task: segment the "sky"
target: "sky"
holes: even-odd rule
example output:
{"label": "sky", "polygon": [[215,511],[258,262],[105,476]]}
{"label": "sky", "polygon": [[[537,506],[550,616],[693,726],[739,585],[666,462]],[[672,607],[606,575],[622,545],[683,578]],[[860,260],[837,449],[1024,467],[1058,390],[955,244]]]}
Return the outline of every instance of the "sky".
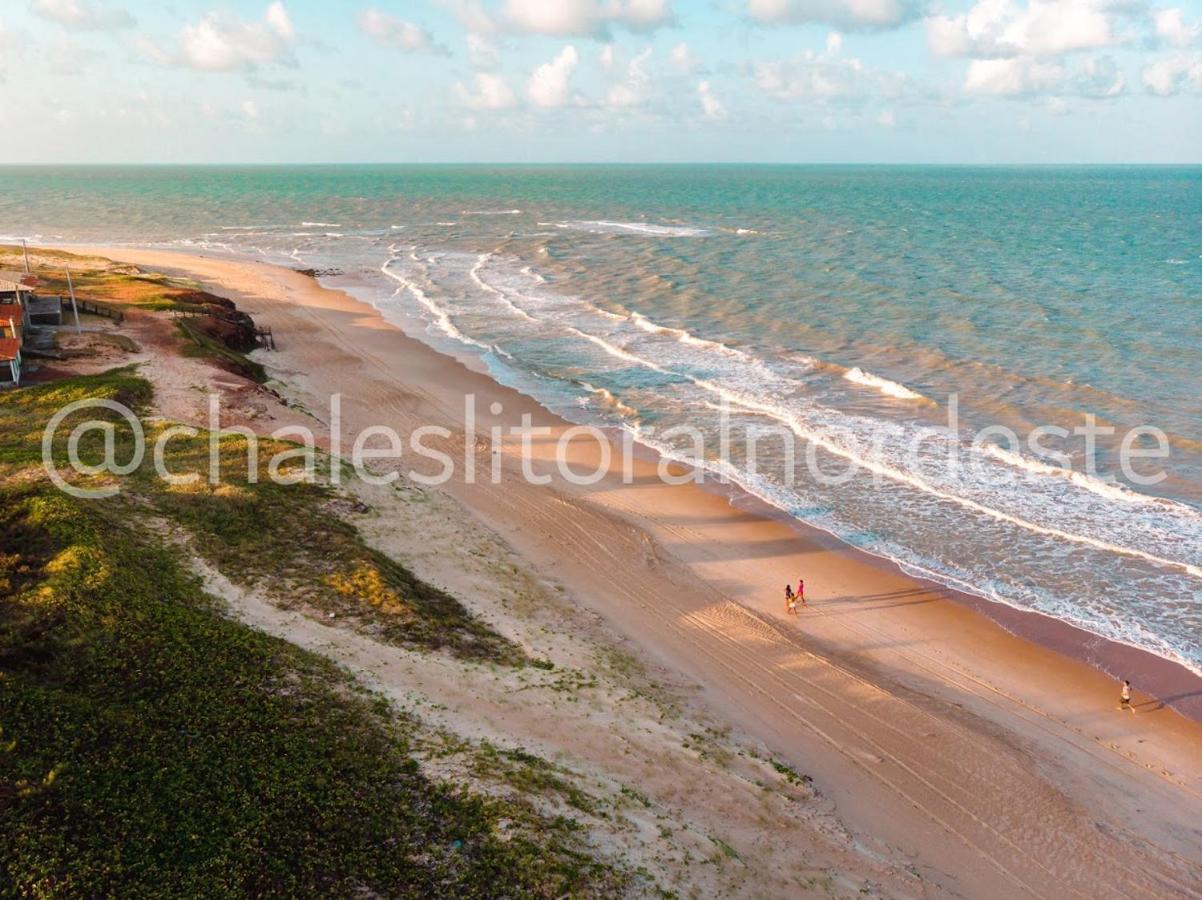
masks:
{"label": "sky", "polygon": [[1083,163],[1202,163],[1202,0],[1160,5],[1154,0],[407,0],[159,0],[2,0],[0,15],[0,163],[612,162]]}

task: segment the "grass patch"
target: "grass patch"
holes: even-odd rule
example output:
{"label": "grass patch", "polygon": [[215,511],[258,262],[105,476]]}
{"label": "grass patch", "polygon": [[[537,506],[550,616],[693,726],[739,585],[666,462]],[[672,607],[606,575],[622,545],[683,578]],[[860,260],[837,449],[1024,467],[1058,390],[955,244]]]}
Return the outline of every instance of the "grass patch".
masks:
{"label": "grass patch", "polygon": [[569,806],[586,814],[597,815],[596,800],[560,775],[552,764],[542,758],[518,749],[502,750],[485,740],[472,758],[472,771],[478,777],[507,784],[520,795],[556,796]]}
{"label": "grass patch", "polygon": [[148,504],[157,514],[186,529],[199,553],[233,579],[271,595],[282,604],[306,606],[324,614],[355,620],[361,629],[386,642],[419,648],[446,650],[461,658],[521,666],[527,660],[520,648],[496,634],[468,612],[458,600],[413,575],[407,568],[366,545],[357,529],[339,516],[337,495],[327,486],[312,483],[278,484],[271,480],[252,480],[252,474],[275,455],[299,449],[294,445],[269,440],[259,441],[259,467],[252,465],[245,437],[230,434],[219,440],[220,484],[209,484],[210,435],[204,432],[197,437],[172,440],[165,457],[169,472],[199,474],[195,484],[178,487],[165,486],[151,471],[141,471],[135,479],[130,502]]}
{"label": "grass patch", "polygon": [[812,777],[800,774],[791,767],[775,759],[768,759],[769,764],[791,785],[803,785],[808,786],[812,784]]}
{"label": "grass patch", "polygon": [[[69,289],[65,269],[70,266],[72,283],[79,297],[111,304],[131,306],[153,310],[172,310],[183,304],[193,304],[207,296],[195,282],[155,273],[144,272],[134,265],[115,262],[105,258],[31,247],[29,253],[32,271],[39,279],[38,290],[44,293],[67,295]],[[20,271],[24,270],[24,256],[21,246],[0,245],[0,268]]]}
{"label": "grass patch", "polygon": [[[529,662],[522,650],[470,614],[457,599],[414,576],[407,568],[366,545],[356,528],[341,518],[337,496],[329,486],[311,483],[282,484],[267,477],[268,463],[279,454],[298,451],[297,445],[264,439],[258,442],[258,459],[252,464],[245,436],[226,434],[216,442],[220,469],[218,483],[210,484],[210,434],[202,431],[193,437],[177,436],[165,445],[164,462],[170,474],[197,476],[191,485],[170,485],[156,475],[150,448],[138,469],[120,481],[121,493],[105,502],[131,518],[155,516],[183,529],[198,553],[232,579],[273,596],[278,602],[348,619],[380,640],[417,649],[443,650],[465,659],[520,666]],[[11,471],[40,468],[43,427],[55,411],[76,400],[112,399],[137,412],[150,401],[151,386],[128,368],[0,394],[0,466]],[[115,458],[121,463],[132,459],[133,445],[129,427],[107,410],[89,409],[85,416],[114,421]],[[79,441],[80,457],[84,462],[99,461],[105,435],[91,430]],[[63,420],[53,457],[66,472],[66,436],[83,415]],[[143,423],[149,446],[168,425]],[[93,487],[105,479],[79,479],[78,487]],[[295,460],[280,466],[281,473],[301,463]]]}
{"label": "grass patch", "polygon": [[[193,530],[206,555],[226,552],[248,565],[255,555],[279,554],[270,567],[289,558],[271,533],[269,516],[283,515],[283,543],[313,531],[335,536],[309,539],[304,551],[346,553],[352,558],[344,582],[353,594],[376,592],[411,606],[422,627],[455,629],[459,619],[424,620],[430,590],[402,568],[370,554],[348,527],[314,517],[328,500],[318,487],[241,484],[230,496],[157,494],[140,471],[120,497],[105,501],[75,499],[49,485],[40,469],[41,429],[52,411],[76,398],[107,397],[137,408],[149,398],[149,386],[127,370],[0,394],[0,834],[0,893],[22,896],[235,896],[256,895],[516,896],[609,895],[622,889],[624,877],[589,858],[574,821],[539,817],[527,803],[473,796],[426,780],[411,754],[418,724],[357,689],[352,680],[329,662],[224,617],[177,556],[146,527],[145,519],[165,515]],[[498,756],[532,792],[556,787],[529,759]],[[82,443],[81,456],[95,452],[102,436],[92,433]]]}
{"label": "grass patch", "polygon": [[187,319],[182,319],[175,323],[186,340],[182,351],[185,356],[198,357],[213,360],[227,369],[261,384],[268,382],[268,376],[264,367],[259,363],[249,359],[246,355],[222,344],[202,332]]}

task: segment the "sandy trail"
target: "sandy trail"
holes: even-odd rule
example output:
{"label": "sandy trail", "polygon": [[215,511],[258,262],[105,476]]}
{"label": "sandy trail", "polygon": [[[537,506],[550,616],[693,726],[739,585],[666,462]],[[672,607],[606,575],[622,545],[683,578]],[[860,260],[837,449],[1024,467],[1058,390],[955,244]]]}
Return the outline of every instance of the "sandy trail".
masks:
{"label": "sandy trail", "polygon": [[[108,248],[96,252],[159,269],[185,271],[235,300],[276,335],[281,351],[260,355],[292,396],[320,420],[331,392],[343,392],[344,435],[380,423],[407,433],[421,424],[440,423],[456,432],[446,447],[462,447],[463,395],[477,394],[481,437],[491,425],[515,425],[523,412],[553,432],[535,447],[534,469],[553,475],[549,486],[532,485],[522,478],[516,444],[502,448],[500,483],[465,483],[461,470],[443,489],[516,550],[540,576],[565,586],[569,596],[662,665],[701,686],[700,703],[812,777],[854,833],[883,841],[912,860],[924,883],[943,893],[994,897],[1079,895],[1091,897],[1202,896],[1202,728],[1148,697],[1137,695],[1137,715],[1119,715],[1115,680],[1080,662],[1009,633],[958,599],[816,532],[790,527],[694,485],[664,485],[649,458],[637,461],[633,485],[611,472],[595,487],[571,485],[550,466],[551,443],[566,426],[532,401],[405,336],[365,305],[286,269],[154,251]],[[811,605],[796,618],[784,615],[778,594],[801,574]],[[599,462],[596,443],[573,442],[569,460],[585,472]],[[478,472],[488,472],[490,449],[478,441],[473,454]],[[1180,675],[1181,694],[1198,690],[1197,682]],[[497,416],[486,411],[494,400],[504,408]]]}

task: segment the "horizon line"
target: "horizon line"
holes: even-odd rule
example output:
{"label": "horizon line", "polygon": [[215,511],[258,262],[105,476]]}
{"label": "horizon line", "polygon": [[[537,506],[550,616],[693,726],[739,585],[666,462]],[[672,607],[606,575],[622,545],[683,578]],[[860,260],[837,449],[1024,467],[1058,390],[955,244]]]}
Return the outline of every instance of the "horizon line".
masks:
{"label": "horizon line", "polygon": [[1045,161],[937,162],[862,161],[850,162],[828,161],[724,161],[720,160],[640,161],[565,160],[559,161],[481,160],[414,160],[410,161],[111,161],[87,162],[0,162],[0,168],[113,167],[302,167],[381,166],[516,166],[539,167],[588,166],[717,166],[828,167],[865,168],[869,167],[990,168],[1040,168],[1202,167],[1202,160],[1186,162],[1144,161],[1081,161],[1051,162]]}

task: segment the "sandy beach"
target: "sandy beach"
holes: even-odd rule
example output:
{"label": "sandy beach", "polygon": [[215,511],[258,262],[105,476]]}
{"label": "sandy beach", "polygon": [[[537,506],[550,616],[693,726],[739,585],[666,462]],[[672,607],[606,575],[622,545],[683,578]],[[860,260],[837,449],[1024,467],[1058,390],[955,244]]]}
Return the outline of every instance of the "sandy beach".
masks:
{"label": "sandy beach", "polygon": [[[551,451],[568,425],[530,399],[403,333],[366,304],[282,267],[159,251],[94,247],[89,252],[197,279],[273,330],[279,350],[257,354],[288,403],[256,421],[224,421],[265,429],[292,422],[320,430],[327,447],[329,396],[341,393],[344,443],[368,426],[387,425],[403,434],[432,423],[454,432],[444,445],[452,457],[463,458],[464,395],[476,396],[478,438],[495,426],[516,426],[525,414],[549,432],[535,444],[533,470],[551,478],[542,486],[523,477],[519,444],[508,440],[497,455],[498,478],[466,483],[461,467],[439,492],[505,543],[527,569],[684,685],[711,717],[761,741],[830,799],[838,823],[868,855],[909,860],[918,882],[884,884],[884,892],[990,897],[1049,896],[1131,897],[1202,894],[1202,680],[1168,662],[1027,613],[995,608],[911,577],[895,567],[715,488],[661,482],[653,455],[639,455],[630,485],[614,470],[590,488],[572,484],[557,473]],[[587,735],[515,712],[509,723],[499,702],[493,728],[527,735],[577,761],[591,758]],[[173,389],[165,372],[158,402],[164,416],[205,424],[205,397],[184,378]],[[571,444],[571,467],[586,473],[605,463],[597,443],[583,438]],[[794,618],[783,611],[782,588],[804,576],[808,605]],[[1135,714],[1118,712],[1118,670],[1136,685]],[[479,439],[471,452],[479,473],[492,467],[491,448]],[[380,659],[373,669],[377,681],[411,676]],[[732,799],[699,794],[687,802],[719,810]],[[414,540],[395,535],[397,551],[416,552]],[[387,518],[377,521],[381,541],[390,540]],[[756,872],[747,872],[745,892],[755,894]],[[444,559],[444,581],[460,577]],[[284,620],[264,623],[290,634]]]}

